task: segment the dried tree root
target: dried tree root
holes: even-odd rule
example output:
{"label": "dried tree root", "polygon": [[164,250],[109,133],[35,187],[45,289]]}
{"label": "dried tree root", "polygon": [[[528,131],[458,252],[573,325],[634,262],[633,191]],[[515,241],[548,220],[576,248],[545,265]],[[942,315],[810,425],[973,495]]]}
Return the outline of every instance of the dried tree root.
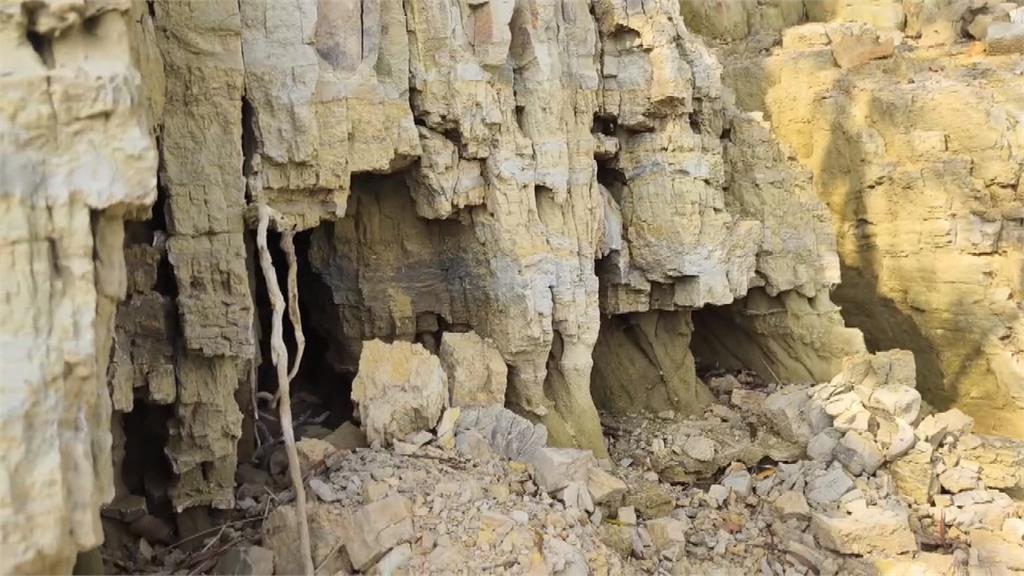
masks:
{"label": "dried tree root", "polygon": [[287,309],[294,331],[294,336],[296,343],[296,350],[291,369],[288,375],[289,381],[295,378],[304,353],[305,342],[298,299],[297,260],[294,245],[294,231],[282,231],[280,246],[285,254],[288,266],[287,277],[287,290],[288,296]]}
{"label": "dried tree root", "polygon": [[277,279],[271,256],[267,246],[267,233],[270,217],[270,209],[265,205],[259,205],[258,210],[257,246],[261,266],[272,307],[271,360],[276,369],[279,387],[279,414],[292,483],[295,491],[297,516],[301,551],[304,565],[304,573],[308,575],[314,574],[306,506],[305,491],[295,443],[289,392],[290,380],[288,373],[288,352],[284,343],[282,326],[285,304]]}

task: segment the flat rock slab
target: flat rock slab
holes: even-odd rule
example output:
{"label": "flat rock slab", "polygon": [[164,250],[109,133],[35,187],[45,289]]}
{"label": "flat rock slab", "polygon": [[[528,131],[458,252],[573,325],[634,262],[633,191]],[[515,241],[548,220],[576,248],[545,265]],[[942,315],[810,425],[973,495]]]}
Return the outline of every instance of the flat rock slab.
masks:
{"label": "flat rock slab", "polygon": [[910,529],[907,511],[898,511],[874,507],[870,507],[857,514],[851,515],[831,515],[818,513],[812,514],[811,532],[823,547],[845,554],[866,555],[893,555],[917,550],[916,540]]}

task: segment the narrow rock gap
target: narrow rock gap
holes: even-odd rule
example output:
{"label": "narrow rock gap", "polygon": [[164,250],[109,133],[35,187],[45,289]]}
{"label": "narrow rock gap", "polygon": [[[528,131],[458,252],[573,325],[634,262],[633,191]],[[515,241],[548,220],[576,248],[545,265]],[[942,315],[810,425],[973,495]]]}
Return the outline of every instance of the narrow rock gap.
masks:
{"label": "narrow rock gap", "polygon": [[[298,437],[318,436],[350,419],[354,413],[350,398],[353,374],[340,368],[331,358],[330,335],[323,333],[316,321],[304,322],[305,350],[292,386],[293,409]],[[296,255],[298,264],[299,306],[304,319],[311,319],[333,307],[329,290],[310,266],[308,255],[312,230],[297,233],[295,240]],[[256,286],[257,320],[260,324],[260,344],[262,362],[257,371],[257,392],[273,395],[277,389],[276,377],[270,359],[269,339],[271,314],[265,283],[258,276]],[[279,284],[286,287],[287,273],[285,255],[280,246],[281,233],[271,230],[268,234],[268,245],[275,263]],[[276,438],[279,432],[271,424],[276,424],[276,416],[264,399],[260,399],[261,415],[270,414],[263,426],[271,425],[259,433]],[[284,341],[292,356],[296,348],[294,328],[287,318],[283,325]]]}
{"label": "narrow rock gap", "polygon": [[173,416],[173,405],[159,405],[136,399],[134,410],[122,415],[122,424],[124,428],[125,448],[121,479],[130,494],[142,496],[146,499],[146,509],[151,516],[162,518],[169,523],[174,517],[174,511],[167,493],[173,474],[169,463],[162,448],[168,443],[168,428],[167,423]]}
{"label": "narrow rock gap", "polygon": [[625,414],[643,412],[655,413],[668,410],[685,415],[702,413],[711,398],[703,384],[698,378],[689,345],[693,329],[688,310],[669,310],[623,314],[602,318],[602,324],[594,350],[591,390],[595,403],[601,411],[614,414]]}
{"label": "narrow rock gap", "polygon": [[[330,416],[321,424],[331,430],[352,418],[351,387],[354,373],[344,371],[330,360],[330,336],[308,323],[304,326],[306,349],[295,380],[296,389],[301,392],[309,393],[321,400],[328,409]],[[330,291],[311,267],[308,256],[312,231],[296,234],[295,244],[298,261],[299,303],[303,318],[311,318],[334,306],[330,298]]]}
{"label": "narrow rock gap", "polygon": [[50,51],[49,43],[45,37],[37,32],[31,30],[26,33],[26,37],[33,49],[44,63],[49,63],[53,57]]}
{"label": "narrow rock gap", "polygon": [[120,381],[126,376],[128,389],[115,396],[112,424],[113,439],[115,500],[103,510],[103,525],[108,547],[112,549],[122,543],[144,537],[148,542],[167,544],[174,538],[175,513],[170,497],[170,488],[175,476],[166,454],[170,436],[170,424],[174,418],[176,389],[172,365],[177,336],[180,332],[175,304],[177,291],[173,270],[166,253],[167,225],[165,210],[168,190],[158,182],[156,201],[149,218],[143,221],[126,221],[124,232],[124,247],[128,277],[128,295],[118,310],[115,333],[116,340],[108,373],[113,380]]}

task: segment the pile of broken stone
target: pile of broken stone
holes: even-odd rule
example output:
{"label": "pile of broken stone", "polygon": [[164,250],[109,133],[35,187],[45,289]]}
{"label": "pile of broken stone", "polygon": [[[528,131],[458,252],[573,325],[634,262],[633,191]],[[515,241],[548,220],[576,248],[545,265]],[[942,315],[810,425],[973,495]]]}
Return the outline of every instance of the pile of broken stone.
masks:
{"label": "pile of broken stone", "polygon": [[[848,358],[841,373],[827,384],[772,386],[743,374],[708,379],[719,400],[698,417],[680,418],[673,413],[603,416],[612,460],[597,460],[590,451],[547,446],[547,430],[499,405],[505,391],[492,381],[486,355],[472,355],[472,370],[441,363],[418,345],[369,343],[359,373],[371,375],[353,388],[364,429],[347,424],[325,439],[305,438],[298,443],[309,493],[313,556],[318,573],[426,574],[477,573],[583,574],[736,572],[740,569],[769,574],[905,573],[946,574],[973,568],[1024,570],[1024,510],[1010,496],[1024,481],[1024,444],[974,433],[972,420],[957,409],[934,414],[916,391],[914,362],[910,352],[894,351]],[[262,523],[253,543],[228,548],[214,571],[221,573],[292,573],[302,567],[294,508],[287,495],[272,496],[243,483],[239,488],[239,508]],[[457,386],[463,397],[483,405],[444,407],[451,402],[423,393],[426,378],[440,378],[445,396]]]}

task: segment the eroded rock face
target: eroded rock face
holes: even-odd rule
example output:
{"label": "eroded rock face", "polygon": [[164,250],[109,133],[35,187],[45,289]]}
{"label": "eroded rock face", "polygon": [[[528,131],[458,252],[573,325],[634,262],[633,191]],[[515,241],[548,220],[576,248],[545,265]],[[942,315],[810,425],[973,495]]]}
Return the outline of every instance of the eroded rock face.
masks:
{"label": "eroded rock face", "polygon": [[[855,27],[874,26],[878,39],[896,38],[895,53],[845,70],[835,64],[836,36],[820,33],[838,24],[807,24],[785,30],[781,48],[756,57],[758,39],[752,38],[722,51],[726,83],[734,87],[744,108],[770,114],[773,132],[814,175],[814,188],[832,211],[843,266],[842,283],[833,295],[850,325],[862,329],[870,349],[907,348],[915,353],[924,399],[943,408],[955,405],[974,416],[984,431],[1022,436],[1020,395],[1021,308],[1016,265],[1021,249],[1019,180],[1022,142],[1014,120],[1024,102],[1018,86],[1018,57],[998,54],[1004,47],[994,38],[1010,27],[1008,7],[988,3],[972,8],[961,2],[855,2],[838,2],[830,15],[838,21],[861,20]],[[966,52],[965,31],[978,20],[974,33],[981,35],[985,18],[999,19],[999,26],[984,28],[984,35],[993,35],[988,54],[980,57]],[[876,33],[866,33],[857,49],[878,58]],[[950,52],[934,48],[961,41]],[[913,39],[900,41],[900,30]]]}
{"label": "eroded rock face", "polygon": [[712,398],[705,385],[697,379],[689,343],[693,327],[687,312],[675,312],[648,312],[616,316],[603,323],[594,352],[595,366],[592,376],[592,389],[597,407],[606,410],[628,412],[643,410],[654,412],[670,409],[683,414],[700,413]]}
{"label": "eroded rock face", "polygon": [[110,351],[115,304],[125,296],[127,280],[122,247],[124,211],[149,205],[156,196],[157,151],[145,124],[140,77],[132,64],[126,4],[105,2],[41,3],[6,2],[0,8],[0,191],[0,256],[5,276],[0,285],[0,314],[3,318],[0,391],[4,410],[0,411],[0,535],[0,573],[69,573],[77,551],[99,546],[103,539],[98,507],[113,497],[110,426],[111,401],[104,378]]}
{"label": "eroded rock face", "polygon": [[[718,65],[699,41],[687,32],[674,2],[655,2],[641,10],[624,2],[574,2],[489,2],[458,11],[416,3],[405,12],[368,20],[362,32],[372,46],[390,47],[376,56],[377,70],[409,69],[408,85],[399,73],[367,80],[381,101],[372,121],[390,114],[395,127],[420,122],[414,146],[390,135],[365,145],[387,164],[352,166],[346,216],[313,232],[310,260],[329,288],[338,312],[323,319],[324,331],[338,337],[332,356],[351,367],[362,341],[374,338],[435,340],[439,325],[467,326],[495,343],[509,369],[508,400],[545,423],[557,443],[581,445],[603,453],[589,388],[600,314],[667,313],[685,317],[689,308],[730,303],[759,286],[773,296],[785,291],[827,300],[827,288],[839,279],[829,222],[804,173],[786,159],[761,121],[733,110],[720,83]],[[361,86],[366,62],[337,70],[320,61],[318,87],[333,73]],[[680,359],[685,388],[675,403],[699,402],[691,369]],[[274,194],[289,190],[287,212],[308,196],[308,186],[281,182]],[[390,39],[391,21],[410,32],[408,42]],[[289,38],[305,54],[320,39]],[[403,111],[390,99],[407,94],[411,108]],[[311,173],[321,169],[312,151],[305,160]],[[358,108],[349,111],[351,127],[364,121]],[[337,125],[317,118],[320,133]],[[318,11],[316,21],[345,15]],[[834,360],[858,350],[845,348]],[[275,108],[268,117],[283,118]]]}
{"label": "eroded rock face", "polygon": [[[10,398],[45,397],[56,384],[88,397],[62,399],[64,422],[88,423],[71,434],[75,457],[59,453],[77,479],[106,459],[108,413],[96,379],[107,374],[117,411],[130,412],[137,402],[172,406],[165,452],[174,476],[168,495],[173,509],[231,507],[238,451],[254,444],[242,437],[259,366],[256,270],[246,245],[246,205],[266,203],[283,216],[275,226],[311,230],[308,258],[331,301],[309,323],[328,337],[330,362],[354,374],[367,340],[418,341],[434,352],[446,333],[472,331],[493,342],[509,377],[503,399],[546,430],[555,444],[580,446],[606,455],[590,384],[602,314],[640,320],[653,355],[634,355],[604,373],[604,386],[620,385],[621,366],[635,366],[681,414],[706,402],[687,347],[691,309],[732,305],[755,290],[783,303],[765,323],[756,304],[745,306],[740,326],[753,326],[746,351],[760,360],[756,370],[801,372],[818,379],[861,345],[856,338],[821,346],[821,337],[843,330],[827,293],[840,278],[834,238],[825,208],[814,196],[808,173],[789,160],[760,117],[735,110],[713,55],[685,26],[675,0],[634,3],[618,0],[448,2],[302,1],[286,7],[270,0],[156,0],[150,5],[87,1],[19,2],[0,12],[0,40],[8,53],[26,55],[9,65],[4,148],[15,152],[7,232],[13,260],[16,330],[10,358],[19,375]],[[97,543],[94,509],[110,492],[104,471],[95,484],[60,496],[76,503],[71,534],[77,549]],[[151,221],[125,239],[119,209],[153,202],[157,172],[163,197]],[[431,427],[440,411],[432,368],[430,406],[413,428]],[[16,426],[12,444],[50,443],[37,453],[56,454],[51,435],[26,436]],[[32,117],[20,109],[40,93],[54,97]],[[34,544],[18,541],[14,562],[34,562]],[[29,24],[45,39],[42,60],[25,37]],[[615,410],[646,403],[611,391]],[[160,169],[145,119],[160,137]],[[367,420],[362,423],[379,440],[391,435]],[[128,296],[114,324],[114,302]],[[37,537],[61,539],[47,525]]]}

